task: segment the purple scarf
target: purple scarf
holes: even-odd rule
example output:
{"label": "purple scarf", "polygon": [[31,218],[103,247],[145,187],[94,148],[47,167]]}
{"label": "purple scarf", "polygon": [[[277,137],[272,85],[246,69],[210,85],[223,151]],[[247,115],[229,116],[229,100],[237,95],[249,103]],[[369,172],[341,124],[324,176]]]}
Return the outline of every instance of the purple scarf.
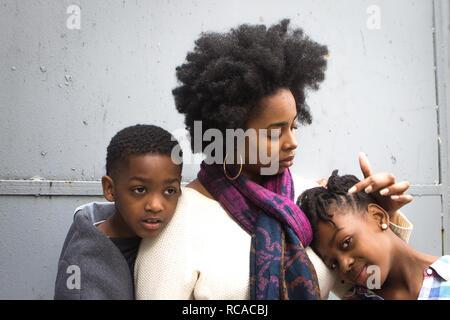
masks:
{"label": "purple scarf", "polygon": [[[281,174],[267,177],[262,186],[240,175],[238,179],[231,181],[225,177],[222,165],[208,165],[203,162],[197,178],[204,186],[237,222],[240,226],[252,236],[252,246],[250,254],[250,271],[251,299],[319,299],[320,295],[315,270],[304,249],[309,245],[312,239],[312,231],[309,221],[301,210],[294,202],[294,189],[292,177],[288,168]],[[227,165],[227,171],[233,175],[236,171],[232,165]]]}

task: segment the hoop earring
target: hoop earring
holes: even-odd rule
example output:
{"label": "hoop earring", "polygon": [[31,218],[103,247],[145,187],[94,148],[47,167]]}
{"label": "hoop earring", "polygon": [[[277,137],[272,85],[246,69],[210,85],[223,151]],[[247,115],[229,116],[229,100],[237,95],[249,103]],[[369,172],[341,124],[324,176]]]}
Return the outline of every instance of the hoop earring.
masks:
{"label": "hoop earring", "polygon": [[232,177],[228,176],[226,169],[226,161],[227,153],[226,155],[223,162],[223,166],[224,174],[226,177],[228,179],[232,181],[237,179],[240,175],[243,167],[242,159],[242,155],[240,155],[241,165],[240,163],[240,168],[236,176]]}

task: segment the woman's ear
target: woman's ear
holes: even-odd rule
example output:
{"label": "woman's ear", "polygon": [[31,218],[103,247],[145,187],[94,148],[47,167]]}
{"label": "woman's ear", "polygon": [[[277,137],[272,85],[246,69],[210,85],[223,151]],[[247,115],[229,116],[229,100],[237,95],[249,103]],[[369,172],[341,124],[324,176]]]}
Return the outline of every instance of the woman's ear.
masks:
{"label": "woman's ear", "polygon": [[370,220],[376,223],[378,229],[382,231],[389,229],[389,215],[383,208],[376,204],[372,203],[368,205],[368,215]]}
{"label": "woman's ear", "polygon": [[114,192],[114,182],[112,178],[110,176],[106,175],[102,177],[102,184],[103,192],[104,196],[108,201],[113,202],[115,201]]}

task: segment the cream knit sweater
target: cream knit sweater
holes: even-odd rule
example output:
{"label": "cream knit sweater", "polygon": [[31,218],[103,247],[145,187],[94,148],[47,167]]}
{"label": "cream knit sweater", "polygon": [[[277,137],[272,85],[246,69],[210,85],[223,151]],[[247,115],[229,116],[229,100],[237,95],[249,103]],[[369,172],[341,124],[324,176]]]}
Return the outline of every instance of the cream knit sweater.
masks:
{"label": "cream knit sweater", "polygon": [[[176,211],[171,222],[156,239],[142,239],[135,265],[135,291],[137,299],[211,299],[220,300],[249,299],[249,269],[251,236],[236,223],[217,201],[211,199],[191,188],[182,188],[182,195],[179,200]],[[327,299],[331,289],[340,298],[349,287],[337,280],[337,274],[328,269],[319,257],[308,247],[306,251],[315,268],[319,281],[319,285],[322,299]],[[395,225],[391,225],[391,229],[407,242],[413,226],[400,214]],[[305,190],[317,186],[316,181],[299,178],[294,175],[295,199]]]}

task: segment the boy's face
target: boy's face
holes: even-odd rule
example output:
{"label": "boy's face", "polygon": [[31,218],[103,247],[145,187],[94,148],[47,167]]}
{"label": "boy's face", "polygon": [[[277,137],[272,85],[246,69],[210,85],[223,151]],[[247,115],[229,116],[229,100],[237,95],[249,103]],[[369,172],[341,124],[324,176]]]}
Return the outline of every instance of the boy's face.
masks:
{"label": "boy's face", "polygon": [[128,161],[122,161],[118,164],[116,172],[114,175],[114,199],[117,212],[122,218],[129,228],[138,236],[142,238],[154,237],[159,234],[164,227],[169,223],[175,211],[181,191],[180,185],[181,181],[181,166],[174,164],[169,155],[148,154],[143,155],[133,155],[128,157]]}
{"label": "boy's face", "polygon": [[[389,240],[384,231],[380,227],[379,223],[371,220],[369,214],[349,212],[344,214],[336,212],[328,211],[334,214],[333,218],[336,228],[331,222],[319,221],[318,226],[319,244],[317,250],[322,259],[329,268],[333,269],[337,269],[341,277],[344,281],[366,287],[373,289],[380,289],[378,288],[373,288],[373,283],[384,284],[390,269]],[[371,271],[376,269],[380,272]],[[373,278],[378,276],[378,280]]]}

